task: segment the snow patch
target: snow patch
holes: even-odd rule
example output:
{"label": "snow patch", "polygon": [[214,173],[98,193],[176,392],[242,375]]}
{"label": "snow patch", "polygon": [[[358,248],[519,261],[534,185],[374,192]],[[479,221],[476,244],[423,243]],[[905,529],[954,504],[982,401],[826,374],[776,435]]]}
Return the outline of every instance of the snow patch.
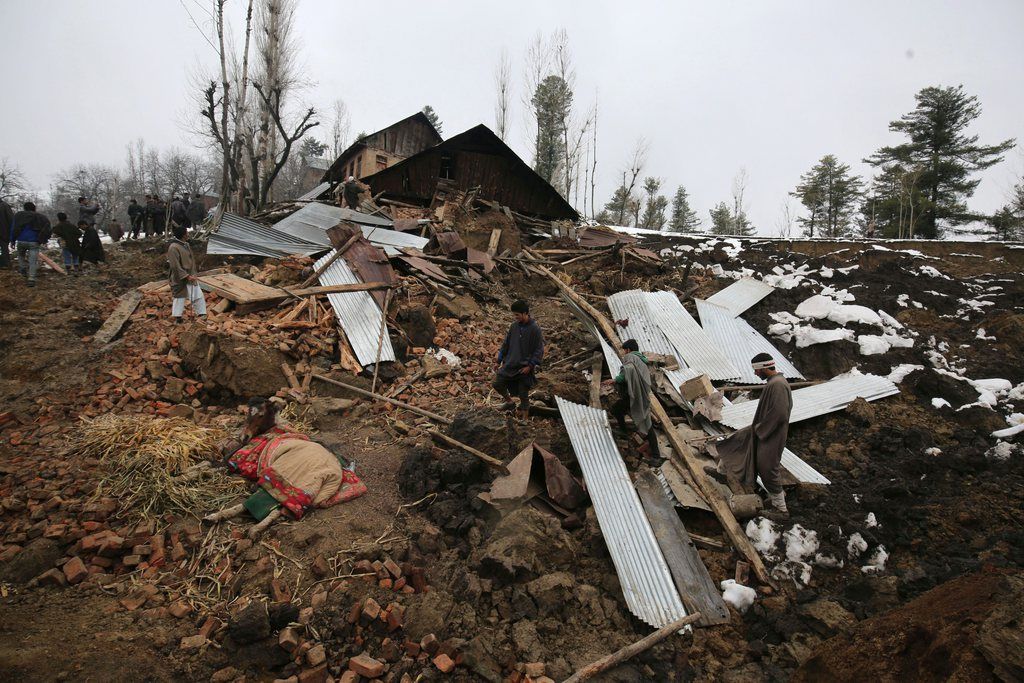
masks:
{"label": "snow patch", "polygon": [[942,454],[941,448],[933,447],[929,447],[924,450],[925,455],[937,456]]}
{"label": "snow patch", "polygon": [[745,528],[745,533],[755,548],[768,559],[774,559],[776,556],[774,552],[775,545],[779,539],[780,535],[772,521],[766,518],[761,517],[756,520],[749,520]]}
{"label": "snow patch", "polygon": [[935,409],[940,409],[944,407],[951,407],[951,404],[946,399],[939,397],[935,397],[931,399],[931,403]]}
{"label": "snow patch", "polygon": [[864,523],[867,528],[872,528],[880,526],[873,512],[869,512],[866,517]]}
{"label": "snow patch", "polygon": [[878,547],[868,560],[866,565],[861,567],[861,571],[866,574],[873,574],[885,572],[885,564],[889,556],[883,545],[879,545]]}
{"label": "snow patch", "polygon": [[745,613],[754,602],[757,596],[756,591],[752,588],[743,585],[738,583],[732,579],[728,579],[721,582],[720,586],[723,592],[722,596],[724,601],[732,606],[741,613]]}
{"label": "snow patch", "polygon": [[850,537],[847,546],[847,552],[849,557],[853,559],[858,557],[867,549],[868,545],[859,532],[855,532]]}
{"label": "snow patch", "polygon": [[805,558],[814,556],[819,547],[816,531],[806,529],[800,525],[796,524],[784,534],[786,545],[786,556],[789,561],[796,562],[802,562]]}
{"label": "snow patch", "polygon": [[1018,447],[1008,442],[1002,441],[998,441],[996,445],[989,449],[985,454],[987,458],[998,461],[1007,461],[1018,449]]}
{"label": "snow patch", "polygon": [[887,378],[891,381],[897,384],[901,383],[909,374],[915,371],[924,369],[924,365],[912,364],[900,364],[900,365],[893,367]]}

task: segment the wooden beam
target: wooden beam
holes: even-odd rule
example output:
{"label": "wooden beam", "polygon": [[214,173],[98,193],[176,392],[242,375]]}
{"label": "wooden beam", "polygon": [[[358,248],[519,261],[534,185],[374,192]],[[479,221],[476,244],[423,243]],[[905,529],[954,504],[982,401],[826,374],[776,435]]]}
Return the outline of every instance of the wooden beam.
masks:
{"label": "wooden beam", "polygon": [[94,336],[93,343],[101,345],[108,343],[114,339],[125,323],[138,306],[144,295],[137,289],[132,289],[122,295],[118,304],[114,310]]}
{"label": "wooden beam", "polygon": [[564,681],[564,683],[578,683],[590,679],[647,650],[668,637],[700,619],[702,615],[698,612],[677,620],[661,628],[638,641],[592,663],[580,670]]}
{"label": "wooden beam", "polygon": [[478,458],[489,466],[505,475],[509,474],[507,467],[499,460],[472,447],[450,437],[435,429],[430,429],[426,431],[432,437],[453,446],[457,447]]}
{"label": "wooden beam", "polygon": [[393,283],[377,282],[372,282],[334,285],[316,286],[293,289],[285,287],[281,287],[282,291],[295,298],[324,294],[367,291],[386,289],[394,287]]}
{"label": "wooden beam", "polygon": [[502,232],[501,228],[494,228],[491,233],[488,246],[486,252],[490,258],[494,258],[497,252]]}
{"label": "wooden beam", "polygon": [[307,287],[315,281],[339,258],[362,236],[361,230],[349,238],[323,265],[315,270],[301,285],[302,288]]}
{"label": "wooden beam", "polygon": [[[682,462],[696,484],[698,491],[708,503],[735,548],[745,556],[761,582],[774,587],[775,583],[771,578],[760,556],[740,526],[719,489],[709,481],[701,463],[691,449],[679,435],[659,398],[652,391],[651,398],[651,414],[660,423],[674,450],[676,459]],[[618,334],[612,323],[604,315],[544,266],[532,264],[530,267],[551,279],[563,292],[594,319],[614,348],[621,354],[622,349]],[[523,249],[526,253],[536,257],[529,249]]]}
{"label": "wooden beam", "polygon": [[348,390],[355,394],[389,403],[423,416],[427,417],[442,424],[449,425],[452,421],[446,417],[389,397],[359,388],[313,372],[313,378]]}
{"label": "wooden beam", "polygon": [[40,249],[38,251],[38,258],[40,262],[62,275],[68,275],[64,268],[59,265],[51,259]]}

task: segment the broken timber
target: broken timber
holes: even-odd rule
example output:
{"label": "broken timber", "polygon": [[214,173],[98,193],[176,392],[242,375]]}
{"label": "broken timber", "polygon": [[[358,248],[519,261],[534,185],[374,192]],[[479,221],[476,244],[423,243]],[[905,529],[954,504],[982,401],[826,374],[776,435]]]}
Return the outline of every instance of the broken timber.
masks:
{"label": "broken timber", "polygon": [[694,613],[668,624],[638,641],[592,663],[580,670],[564,681],[564,683],[578,683],[589,679],[649,649],[669,636],[678,632],[685,627],[701,619],[701,613]]}
{"label": "broken timber", "polygon": [[688,611],[704,614],[699,624],[707,626],[729,622],[730,617],[721,595],[710,576],[684,526],[654,473],[649,469],[641,472],[635,482],[635,486],[681,597]]}
{"label": "broken timber", "polygon": [[68,275],[64,268],[59,265],[51,259],[41,250],[39,250],[38,255],[39,261],[46,265],[53,270],[62,275]]}
{"label": "broken timber", "polygon": [[[746,557],[759,580],[766,585],[775,586],[758,552],[740,527],[722,494],[708,479],[692,450],[677,433],[671,419],[657,396],[651,392],[651,414],[660,423],[674,450],[674,457],[682,461],[697,486],[699,492],[706,500],[735,548]],[[618,353],[622,353],[621,343],[614,327],[608,319],[574,290],[542,265],[531,265],[530,268],[552,280],[570,299],[593,318]],[[524,252],[536,257],[530,250],[524,248]]]}
{"label": "broken timber", "polygon": [[505,475],[509,475],[509,471],[504,463],[468,445],[454,439],[446,435],[435,429],[426,430],[432,437],[448,444],[459,448],[481,460],[489,466]]}
{"label": "broken timber", "polygon": [[133,289],[122,295],[118,304],[114,310],[94,336],[93,343],[101,345],[109,343],[118,333],[139,304],[144,294],[137,289]]}
{"label": "broken timber", "polygon": [[198,281],[202,289],[212,292],[236,304],[236,312],[243,314],[261,310],[275,306],[286,296],[282,290],[264,285],[229,273],[198,277]]}
{"label": "broken timber", "polygon": [[452,421],[446,417],[389,397],[359,388],[319,374],[313,373],[312,377],[321,381],[338,386],[359,395],[377,400],[383,401],[429,418],[445,425],[450,425]]}

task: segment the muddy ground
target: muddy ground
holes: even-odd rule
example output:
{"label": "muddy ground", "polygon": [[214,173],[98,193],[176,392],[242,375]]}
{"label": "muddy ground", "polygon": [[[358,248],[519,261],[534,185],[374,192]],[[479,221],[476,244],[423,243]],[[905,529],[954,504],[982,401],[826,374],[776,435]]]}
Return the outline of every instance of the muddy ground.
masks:
{"label": "muddy ground", "polygon": [[[47,273],[29,290],[14,272],[0,272],[0,401],[15,418],[0,426],[0,582],[0,670],[11,679],[160,680],[337,680],[363,655],[385,664],[381,679],[555,680],[650,631],[628,612],[592,508],[564,528],[558,516],[528,506],[502,515],[479,498],[495,475],[482,462],[457,450],[441,450],[423,431],[429,420],[389,406],[358,401],[345,411],[306,415],[315,437],[355,460],[368,495],[272,528],[257,544],[246,544],[244,521],[203,528],[195,518],[159,519],[143,535],[116,505],[107,517],[96,509],[97,463],[77,461],[64,447],[79,417],[107,412],[159,412],[168,378],[150,376],[155,395],[121,396],[112,377],[155,358],[199,387],[194,396],[179,397],[201,425],[236,428],[253,383],[217,382],[229,360],[277,386],[283,385],[276,356],[248,353],[247,343],[273,355],[279,341],[226,338],[221,325],[231,313],[169,329],[166,295],[148,295],[118,341],[103,349],[89,341],[124,290],[163,277],[162,245],[146,241],[112,246],[105,270],[70,279]],[[759,585],[755,605],[726,624],[670,639],[609,673],[606,680],[812,680],[829,679],[1014,680],[1024,676],[1019,608],[1024,597],[1024,467],[1012,436],[999,457],[992,434],[1024,407],[1020,391],[1002,392],[994,406],[976,405],[978,390],[950,375],[1024,383],[1022,278],[1015,261],[965,256],[926,258],[894,247],[865,255],[848,251],[813,257],[779,251],[775,243],[715,244],[689,239],[656,266],[611,254],[564,268],[570,283],[604,311],[603,296],[628,288],[673,288],[688,296],[706,297],[731,283],[729,273],[801,277],[791,289],[780,288],[743,315],[760,332],[824,286],[854,294],[855,302],[899,319],[915,345],[866,357],[848,340],[800,348],[770,336],[808,379],[826,379],[852,369],[886,376],[899,364],[923,365],[900,381],[901,394],[792,425],[789,446],[832,481],[830,486],[797,485],[788,492],[793,514],[765,559],[780,578],[778,591]],[[453,418],[448,434],[505,461],[534,441],[581,474],[559,419],[537,415],[521,421],[501,412],[488,385],[511,299],[528,297],[547,336],[547,358],[533,399],[552,406],[554,395],[585,403],[588,379],[566,359],[593,343],[545,278],[515,271],[451,304],[413,289],[395,306],[430,310],[436,343],[462,359],[452,374],[415,383],[397,398]],[[80,553],[83,536],[107,527],[127,538],[180,538],[185,559],[140,570],[116,561],[94,563],[89,578],[72,586],[35,585],[32,580]],[[229,548],[224,587],[199,582],[187,571],[217,542]],[[786,558],[784,532],[796,526],[816,532],[819,554],[837,562]],[[699,550],[715,583],[734,576],[737,558],[733,552]],[[722,537],[712,515],[685,509],[682,520],[694,532]],[[395,367],[393,387],[419,370],[422,358],[414,354]],[[324,357],[314,361],[337,378],[368,386]],[[220,366],[203,366],[211,343],[226,351]],[[642,461],[623,438],[619,446],[632,472]],[[862,570],[880,547],[889,555],[883,569]],[[290,627],[305,643],[289,649],[279,644]],[[200,268],[251,263],[204,257]],[[858,533],[867,547],[852,557],[847,546]],[[856,334],[877,334],[877,327],[851,324]],[[315,385],[312,392],[337,396],[345,393]],[[402,578],[380,570],[389,559]],[[392,619],[373,618],[375,603]],[[921,273],[922,264],[950,278]],[[324,661],[307,653],[323,645]]]}

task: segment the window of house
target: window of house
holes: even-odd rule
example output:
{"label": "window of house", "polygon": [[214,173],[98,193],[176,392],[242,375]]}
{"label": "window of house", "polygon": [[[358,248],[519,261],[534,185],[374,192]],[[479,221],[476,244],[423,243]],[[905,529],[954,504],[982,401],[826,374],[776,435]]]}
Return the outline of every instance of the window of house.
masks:
{"label": "window of house", "polygon": [[354,175],[358,178],[362,176],[361,171],[361,157],[359,157],[356,161],[356,171]]}
{"label": "window of house", "polygon": [[439,178],[443,179],[454,180],[455,171],[454,158],[452,154],[446,153],[441,154]]}
{"label": "window of house", "polygon": [[376,154],[376,165],[378,171],[383,170],[387,167],[387,159],[386,155],[380,154]]}

